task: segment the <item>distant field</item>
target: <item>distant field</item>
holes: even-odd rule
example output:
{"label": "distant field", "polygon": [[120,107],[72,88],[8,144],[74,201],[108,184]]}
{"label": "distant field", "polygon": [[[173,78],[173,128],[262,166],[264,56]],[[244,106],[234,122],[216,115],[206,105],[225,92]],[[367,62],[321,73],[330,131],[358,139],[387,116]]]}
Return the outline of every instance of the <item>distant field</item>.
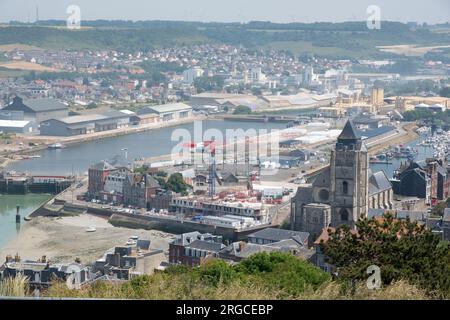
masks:
{"label": "distant field", "polygon": [[16,70],[8,69],[0,67],[0,78],[12,78],[24,76],[29,74],[29,71],[20,70]]}
{"label": "distant field", "polygon": [[48,72],[58,72],[59,70],[38,64],[25,61],[9,61],[11,62],[2,63],[1,62],[0,67],[8,69],[19,70],[29,71]]}
{"label": "distant field", "polygon": [[391,46],[379,46],[377,47],[380,51],[392,53],[400,55],[411,56],[422,56],[426,54],[428,52],[433,51],[437,49],[450,48],[450,45],[434,46],[422,46],[422,47],[415,45],[395,45]]}
{"label": "distant field", "polygon": [[42,50],[42,49],[38,47],[25,44],[15,43],[13,44],[0,44],[0,52],[9,52],[15,50],[29,51],[34,50]]}
{"label": "distant field", "polygon": [[354,58],[359,58],[367,56],[373,52],[369,49],[365,50],[349,50],[342,48],[335,47],[329,46],[331,47],[314,46],[311,42],[303,41],[281,41],[277,42],[272,42],[263,47],[267,48],[267,47],[278,50],[286,50],[291,52],[297,55],[304,53],[308,53],[325,56],[344,56]]}

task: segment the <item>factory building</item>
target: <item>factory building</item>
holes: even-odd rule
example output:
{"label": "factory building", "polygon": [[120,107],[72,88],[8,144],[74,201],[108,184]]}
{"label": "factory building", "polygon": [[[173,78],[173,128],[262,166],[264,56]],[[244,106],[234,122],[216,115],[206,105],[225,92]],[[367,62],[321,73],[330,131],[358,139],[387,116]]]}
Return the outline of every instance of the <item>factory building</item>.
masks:
{"label": "factory building", "polygon": [[35,123],[31,121],[21,120],[0,120],[0,133],[29,133],[33,132],[36,128],[36,127]]}
{"label": "factory building", "polygon": [[51,119],[56,119],[66,117],[68,116],[68,106],[58,100],[52,99],[23,99],[19,96],[15,96],[12,103],[0,110],[0,117],[1,119],[33,121],[38,124],[43,121]]}
{"label": "factory building", "polygon": [[120,111],[110,111],[103,114],[96,114],[72,116],[58,119],[50,119],[40,123],[40,134],[47,136],[71,136],[111,130],[128,127],[130,120],[130,116]]}
{"label": "factory building", "polygon": [[137,112],[138,117],[143,117],[141,116],[149,114],[153,114],[158,115],[159,121],[167,121],[184,119],[188,118],[192,116],[192,108],[184,103],[172,103],[174,104],[169,104],[152,106],[148,106],[144,107]]}

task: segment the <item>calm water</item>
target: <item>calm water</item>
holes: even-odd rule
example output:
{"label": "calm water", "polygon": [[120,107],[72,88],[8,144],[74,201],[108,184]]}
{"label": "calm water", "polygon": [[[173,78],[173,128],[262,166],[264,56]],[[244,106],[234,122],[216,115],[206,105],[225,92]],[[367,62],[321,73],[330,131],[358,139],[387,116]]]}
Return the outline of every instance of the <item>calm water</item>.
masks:
{"label": "calm water", "polygon": [[[110,158],[116,155],[124,155],[123,147],[128,149],[128,159],[132,159],[169,154],[178,141],[171,141],[173,130],[185,128],[190,132],[194,141],[194,123],[122,136],[114,137],[71,146],[60,150],[45,150],[40,153],[41,158],[26,160],[12,164],[8,169],[35,174],[65,175],[73,173],[82,174],[86,172],[90,165],[98,161]],[[24,196],[6,195],[0,195],[0,247],[4,245],[16,235],[19,230],[16,230],[15,215],[16,205],[20,205],[22,217],[30,213],[51,196],[45,195],[28,195]],[[209,129],[218,129],[225,135],[227,129],[241,129],[246,130],[252,128],[259,130],[281,129],[285,128],[286,124],[229,121],[210,121],[202,121],[202,133]],[[202,141],[201,137],[195,141]],[[22,220],[22,225],[27,222]]]}
{"label": "calm water", "polygon": [[[20,204],[21,224],[27,223],[22,219],[45,201],[51,197],[50,195],[36,194],[29,194],[27,195],[0,195],[0,247],[3,246],[19,232],[20,228],[16,228],[15,213],[16,215],[16,206]],[[0,257],[2,259],[5,257]]]}
{"label": "calm water", "polygon": [[[88,169],[91,164],[106,159],[111,158],[116,155],[123,155],[126,153],[122,149],[127,148],[128,159],[138,159],[144,157],[157,156],[171,153],[172,148],[180,141],[171,141],[171,137],[173,132],[178,129],[187,129],[192,136],[192,140],[201,141],[202,137],[194,139],[194,123],[139,133],[115,137],[83,143],[58,150],[46,150],[40,153],[41,158],[26,160],[12,164],[8,169],[35,174],[65,175],[73,173],[78,174],[84,174]],[[227,129],[241,129],[245,130],[253,128],[257,130],[264,129],[268,130],[285,128],[287,124],[279,123],[270,123],[227,121],[217,121],[210,120],[201,122],[203,129],[198,132],[204,132],[209,129],[218,129],[225,135]]]}

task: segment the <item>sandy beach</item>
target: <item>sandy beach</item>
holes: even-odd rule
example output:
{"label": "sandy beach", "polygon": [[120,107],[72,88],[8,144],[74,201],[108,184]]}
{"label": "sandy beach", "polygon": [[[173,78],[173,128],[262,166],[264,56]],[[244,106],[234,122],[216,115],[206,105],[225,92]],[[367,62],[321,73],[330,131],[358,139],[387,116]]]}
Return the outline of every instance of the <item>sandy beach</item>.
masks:
{"label": "sandy beach", "polygon": [[[139,230],[115,227],[109,224],[105,218],[84,214],[73,217],[54,218],[40,217],[34,218],[33,220],[22,225],[21,229],[16,238],[0,249],[0,259],[2,264],[7,254],[14,255],[17,253],[24,259],[34,260],[46,255],[49,260],[56,262],[71,262],[76,258],[80,258],[83,263],[90,263],[101,257],[105,251],[115,246],[124,245],[130,236],[138,236],[142,239],[147,239],[151,240],[151,248],[167,251],[169,242],[173,239],[174,235],[154,230]],[[86,228],[91,227],[92,225],[98,230],[92,233],[86,232]]]}

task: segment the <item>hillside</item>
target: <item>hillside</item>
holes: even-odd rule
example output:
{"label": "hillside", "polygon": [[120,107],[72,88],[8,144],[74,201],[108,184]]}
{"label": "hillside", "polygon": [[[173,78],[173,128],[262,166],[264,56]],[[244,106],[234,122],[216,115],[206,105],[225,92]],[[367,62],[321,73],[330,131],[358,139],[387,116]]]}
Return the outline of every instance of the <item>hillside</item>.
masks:
{"label": "hillside", "polygon": [[394,22],[382,22],[381,30],[368,30],[365,22],[321,23],[301,23],[279,24],[267,22],[233,23],[210,23],[171,21],[142,21],[138,22],[97,20],[84,22],[82,30],[65,30],[63,21],[41,21],[38,25],[34,24],[29,25],[13,23],[0,28],[0,45],[18,43],[45,48],[89,49],[111,49],[129,52],[140,50],[148,50],[156,47],[179,46],[209,43],[222,43],[236,45],[244,45],[250,48],[272,48],[290,51],[297,54],[314,54],[345,58],[371,58],[393,57],[397,54],[379,50],[377,46],[411,45],[424,46],[437,46],[450,45],[450,33],[441,32],[425,27],[412,28],[405,24]]}

